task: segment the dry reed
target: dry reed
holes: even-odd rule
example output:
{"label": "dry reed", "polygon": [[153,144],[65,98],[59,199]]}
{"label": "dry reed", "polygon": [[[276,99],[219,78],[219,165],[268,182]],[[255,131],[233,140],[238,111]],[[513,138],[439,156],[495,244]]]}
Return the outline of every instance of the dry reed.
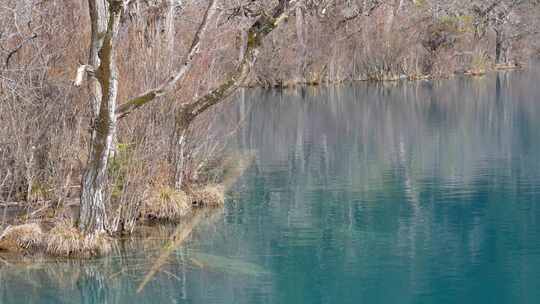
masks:
{"label": "dry reed", "polygon": [[72,226],[65,222],[61,222],[48,233],[46,241],[47,245],[45,249],[46,253],[53,256],[68,257],[74,257],[87,258],[95,256],[102,256],[108,254],[112,249],[111,240],[105,233],[89,234],[82,234],[77,228]]}

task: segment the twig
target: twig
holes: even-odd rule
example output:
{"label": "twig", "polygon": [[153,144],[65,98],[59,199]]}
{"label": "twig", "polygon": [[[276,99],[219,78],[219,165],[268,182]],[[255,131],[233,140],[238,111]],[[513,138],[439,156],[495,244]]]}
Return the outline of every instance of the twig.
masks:
{"label": "twig", "polygon": [[8,68],[11,57],[17,53],[25,44],[34,39],[38,36],[37,35],[36,33],[33,33],[33,35],[29,37],[24,40],[17,46],[11,51],[9,53],[5,61],[5,68]]}

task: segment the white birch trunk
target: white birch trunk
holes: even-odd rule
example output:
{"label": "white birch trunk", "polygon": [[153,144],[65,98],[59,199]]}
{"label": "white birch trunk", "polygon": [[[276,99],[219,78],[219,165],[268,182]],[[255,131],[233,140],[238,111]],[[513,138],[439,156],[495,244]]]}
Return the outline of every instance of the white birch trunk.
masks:
{"label": "white birch trunk", "polygon": [[107,170],[109,155],[116,130],[116,105],[118,81],[115,53],[117,36],[122,8],[122,1],[89,0],[90,13],[92,24],[92,36],[90,56],[90,63],[93,67],[96,74],[92,81],[91,87],[94,116],[92,125],[91,144],[87,167],[83,176],[79,224],[80,230],[87,234],[92,234],[105,232],[107,223],[106,202]]}

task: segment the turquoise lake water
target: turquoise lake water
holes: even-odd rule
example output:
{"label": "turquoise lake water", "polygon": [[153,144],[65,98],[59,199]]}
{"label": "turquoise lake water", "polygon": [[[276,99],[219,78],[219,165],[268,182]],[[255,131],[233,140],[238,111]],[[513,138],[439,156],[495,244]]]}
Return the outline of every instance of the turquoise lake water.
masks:
{"label": "turquoise lake water", "polygon": [[[254,155],[253,163],[232,189],[224,211],[208,215],[187,243],[171,252],[146,284],[144,279],[155,263],[164,239],[125,241],[112,257],[89,261],[45,260],[39,263],[15,264],[5,261],[0,269],[0,303],[353,303],[540,303],[540,68],[524,71],[489,75],[478,79],[460,78],[438,82],[418,82],[386,85],[360,84],[327,88],[280,91],[244,91],[229,109],[243,124],[231,139],[231,146]],[[164,227],[163,236],[176,228]]]}

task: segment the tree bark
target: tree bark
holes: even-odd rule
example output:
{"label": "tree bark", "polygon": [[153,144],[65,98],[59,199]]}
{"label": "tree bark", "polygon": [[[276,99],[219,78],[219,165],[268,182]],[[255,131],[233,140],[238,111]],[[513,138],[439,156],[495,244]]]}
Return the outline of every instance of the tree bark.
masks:
{"label": "tree bark", "polygon": [[92,37],[89,61],[95,72],[95,76],[90,85],[92,94],[92,104],[94,112],[94,118],[92,124],[91,144],[87,167],[82,180],[82,187],[79,224],[79,229],[87,234],[100,233],[105,231],[107,218],[106,207],[107,168],[109,155],[116,130],[116,104],[118,81],[115,53],[117,36],[123,6],[121,1],[113,0],[89,0],[90,15],[92,24]]}
{"label": "tree bark", "polygon": [[305,75],[306,57],[307,49],[305,41],[304,15],[302,5],[304,3],[298,3],[296,7],[296,13],[295,11],[296,19],[296,31],[298,43],[298,56],[297,69],[296,73],[298,82],[305,82]]}
{"label": "tree bark", "polygon": [[238,61],[241,62],[244,57],[248,42],[248,33],[247,29],[243,28],[242,27],[240,34],[240,50],[238,58]]}
{"label": "tree bark", "polygon": [[175,15],[175,9],[177,5],[178,1],[176,0],[168,0],[167,3],[168,6],[165,21],[166,43],[166,52],[169,61],[168,64],[169,65],[173,63],[174,54],[175,36],[176,33],[175,28],[175,21],[174,23]]}
{"label": "tree bark", "polygon": [[178,111],[175,121],[175,129],[173,137],[173,142],[171,146],[171,157],[173,158],[174,172],[172,184],[176,190],[181,190],[184,180],[184,170],[186,153],[185,148],[187,145],[188,133],[189,127],[193,119],[187,113],[183,111]]}
{"label": "tree bark", "polygon": [[[89,4],[89,11],[91,23],[91,40],[88,65],[90,68],[95,70],[100,64],[100,60],[98,53],[103,43],[104,38],[103,33],[107,32],[107,2],[104,0],[88,0]],[[89,85],[89,91],[91,95],[91,102],[93,113],[92,119],[95,119],[99,113],[99,107],[101,99],[101,85],[96,77],[89,77],[88,81]]]}

